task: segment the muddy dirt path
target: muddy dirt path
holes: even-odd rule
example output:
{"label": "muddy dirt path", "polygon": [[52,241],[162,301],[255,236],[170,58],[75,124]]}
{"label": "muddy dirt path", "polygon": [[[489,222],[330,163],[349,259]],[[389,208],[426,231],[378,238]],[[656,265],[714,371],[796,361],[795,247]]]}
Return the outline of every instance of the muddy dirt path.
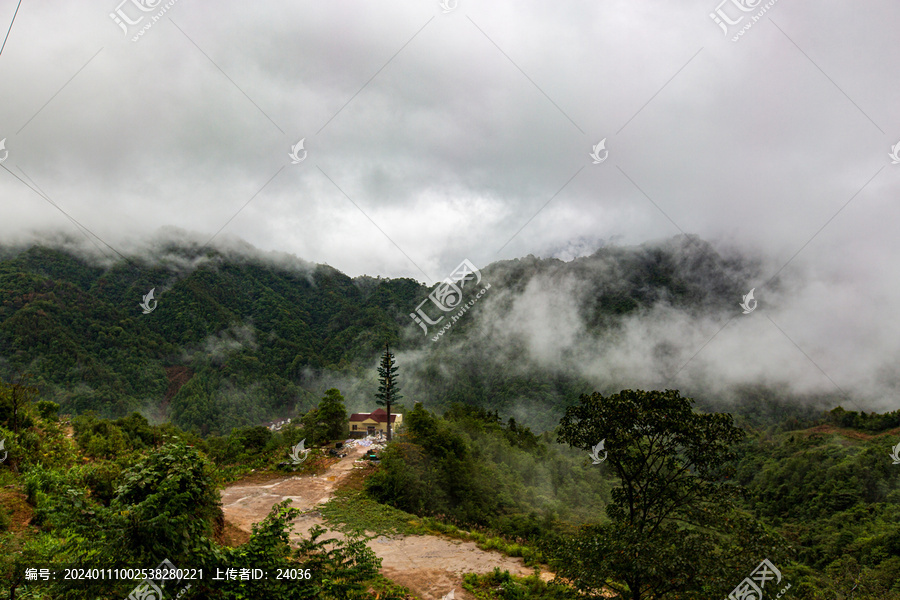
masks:
{"label": "muddy dirt path", "polygon": [[[462,573],[487,573],[497,567],[519,576],[531,575],[532,570],[525,567],[522,559],[509,557],[498,552],[480,550],[475,543],[437,536],[399,536],[382,536],[369,540],[367,544],[382,560],[382,574],[396,583],[405,586],[425,600],[439,600],[453,589],[457,600],[469,600],[474,597],[462,588]],[[349,450],[348,455],[329,467],[324,473],[318,476],[282,476],[266,479],[251,477],[233,484],[222,491],[222,503],[226,521],[249,534],[252,524],[264,519],[275,504],[289,498],[293,501],[291,506],[304,510],[311,509],[331,498],[335,490],[354,468],[355,460],[365,454],[366,448],[356,447]],[[295,538],[306,535],[314,525],[327,526],[316,511],[299,516],[295,523]],[[344,538],[342,533],[329,529],[328,537]],[[544,572],[541,579],[550,580],[554,575]]]}

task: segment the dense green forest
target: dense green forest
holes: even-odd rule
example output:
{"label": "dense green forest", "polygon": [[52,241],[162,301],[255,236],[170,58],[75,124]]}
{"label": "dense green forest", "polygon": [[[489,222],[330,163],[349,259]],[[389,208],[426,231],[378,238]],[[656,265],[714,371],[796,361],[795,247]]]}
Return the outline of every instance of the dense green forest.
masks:
{"label": "dense green forest", "polygon": [[[35,246],[0,264],[0,354],[7,377],[17,370],[32,372],[44,395],[59,403],[65,413],[77,414],[91,409],[107,417],[123,416],[134,410],[151,411],[163,409],[173,422],[201,433],[226,432],[235,426],[253,424],[296,413],[297,407],[308,408],[314,402],[303,381],[323,369],[351,371],[372,356],[372,349],[397,336],[397,316],[415,303],[424,286],[410,280],[356,282],[327,266],[311,266],[304,272],[281,270],[261,264],[230,262],[208,250],[210,261],[182,277],[171,264],[142,269],[122,263],[103,270],[68,254]],[[150,314],[142,315],[137,303],[154,285],[161,306]]]}
{"label": "dense green forest", "polygon": [[[112,583],[40,589],[24,581],[23,566],[50,562],[77,566],[155,564],[165,556],[177,564],[278,568],[312,565],[319,574],[300,585],[249,583],[238,588],[195,585],[184,598],[407,598],[407,593],[378,575],[378,560],[359,538],[333,548],[314,535],[295,549],[286,542],[293,509],[279,505],[244,544],[228,543],[218,499],[222,486],[255,470],[278,472],[288,450],[304,439],[314,456],[295,471],[314,474],[329,458],[318,446],[345,436],[347,413],[375,408],[378,356],[387,343],[397,354],[404,401],[391,410],[404,415],[404,427],[366,476],[364,486],[328,503],[332,524],[367,529],[359,515],[390,513],[397,525],[459,536],[551,568],[564,582],[523,581],[502,573],[467,577],[467,589],[480,600],[623,598],[698,599],[725,597],[765,559],[778,566],[791,598],[900,600],[900,469],[888,454],[900,441],[900,411],[878,414],[848,410],[847,399],[827,394],[801,396],[760,384],[734,388],[727,401],[715,395],[628,391],[610,381],[598,387],[572,371],[539,365],[516,343],[499,348],[476,315],[459,320],[440,342],[433,342],[409,316],[431,290],[413,279],[351,278],[328,266],[239,256],[210,248],[171,246],[152,261],[128,260],[101,263],[59,250],[37,246],[0,252],[0,456],[0,578],[9,597],[36,597],[123,598],[132,588]],[[726,259],[695,238],[680,238],[633,248],[608,248],[568,263],[531,257],[484,266],[481,275],[499,292],[477,305],[484,314],[508,310],[538,277],[550,282],[576,277],[588,291],[582,308],[591,335],[614,335],[622,318],[664,304],[692,314],[733,309],[735,275],[753,272],[753,266]],[[145,315],[137,304],[153,288],[157,306]],[[294,424],[274,432],[262,424],[289,416]]]}
{"label": "dense green forest", "polygon": [[[411,279],[351,278],[331,267],[284,259],[269,259],[206,248],[171,245],[148,257],[102,262],[48,247],[0,248],[0,376],[12,381],[19,373],[30,372],[43,398],[57,402],[65,415],[90,411],[112,419],[138,411],[204,435],[305,413],[329,387],[339,384],[351,411],[370,409],[375,362],[385,342],[399,352],[419,352],[415,363],[405,361],[405,394],[440,412],[459,402],[517,417],[539,431],[553,428],[571,399],[596,388],[577,374],[528,363],[526,350],[513,344],[500,348],[479,330],[477,315],[461,320],[436,344],[409,317],[428,296],[429,288]],[[614,329],[622,317],[663,303],[693,313],[734,309],[736,273],[752,273],[754,267],[721,257],[708,243],[683,235],[666,242],[627,248],[602,248],[593,255],[568,262],[530,257],[483,266],[482,277],[503,293],[480,301],[478,311],[504,311],[537,277],[553,281],[577,278],[587,290],[586,321],[593,334]],[[157,308],[144,315],[138,303],[153,288]]]}
{"label": "dense green forest", "polygon": [[[892,464],[891,449],[900,439],[900,411],[879,415],[835,409],[819,415],[808,427],[796,429],[794,417],[759,428],[738,428],[728,413],[705,413],[675,392],[624,391],[610,396],[586,395],[569,407],[557,427],[541,434],[491,411],[457,403],[440,416],[417,404],[405,413],[404,425],[360,490],[336,499],[331,512],[356,520],[374,504],[427,520],[429,530],[473,537],[532,564],[546,563],[571,585],[513,578],[500,572],[466,578],[467,587],[480,598],[577,600],[622,593],[622,598],[696,599],[725,596],[765,558],[778,568],[792,598],[804,599],[900,599],[900,465]],[[0,388],[0,434],[8,454],[0,468],[0,591],[19,598],[124,598],[134,583],[109,581],[36,583],[25,580],[25,567],[37,565],[114,568],[156,564],[166,556],[174,565],[310,569],[315,575],[300,585],[268,580],[231,585],[194,582],[183,598],[407,598],[406,593],[378,575],[378,560],[360,539],[329,546],[318,531],[292,549],[286,538],[296,510],[278,504],[245,544],[231,545],[223,538],[219,491],[224,484],[253,470],[273,470],[302,435],[332,440],[335,423],[347,424],[340,391],[328,390],[303,429],[293,425],[275,433],[263,426],[236,428],[227,435],[200,437],[170,424],[153,425],[137,413],[111,420],[87,414],[62,422],[56,403],[41,399],[34,386],[4,383]],[[298,472],[315,473],[327,456],[315,448],[313,457]],[[604,436],[604,458],[599,462],[595,439]],[[327,406],[336,418],[320,420]]]}

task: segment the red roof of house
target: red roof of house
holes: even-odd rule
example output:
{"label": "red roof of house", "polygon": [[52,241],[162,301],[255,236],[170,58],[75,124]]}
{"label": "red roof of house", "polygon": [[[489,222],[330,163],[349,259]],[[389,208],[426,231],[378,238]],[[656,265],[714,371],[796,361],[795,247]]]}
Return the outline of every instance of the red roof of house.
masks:
{"label": "red roof of house", "polygon": [[[385,409],[379,408],[371,413],[355,413],[350,415],[349,422],[360,422],[369,419],[371,419],[378,423],[382,423],[387,422],[387,415]],[[392,413],[391,418],[391,423],[395,423],[397,415]]]}

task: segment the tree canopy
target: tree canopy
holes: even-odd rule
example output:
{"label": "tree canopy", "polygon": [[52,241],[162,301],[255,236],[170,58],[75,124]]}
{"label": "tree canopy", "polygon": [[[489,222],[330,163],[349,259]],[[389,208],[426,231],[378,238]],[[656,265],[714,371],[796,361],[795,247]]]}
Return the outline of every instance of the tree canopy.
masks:
{"label": "tree canopy", "polygon": [[399,400],[404,396],[399,395],[400,389],[398,382],[398,378],[396,374],[399,369],[395,364],[394,356],[390,351],[389,347],[386,343],[380,364],[377,368],[379,375],[379,385],[377,393],[375,395],[377,404],[381,405],[386,407],[387,419],[387,437],[388,441],[392,441],[391,406]]}
{"label": "tree canopy", "polygon": [[[734,474],[735,444],[744,438],[744,432],[733,426],[730,414],[702,414],[692,411],[692,400],[681,397],[677,390],[655,391],[625,390],[605,398],[602,394],[581,395],[580,405],[569,407],[559,426],[558,441],[589,452],[605,440],[606,458],[599,460],[601,468],[610,468],[619,481],[606,508],[607,522],[585,526],[578,534],[560,545],[559,574],[573,579],[585,594],[611,588],[621,599],[703,598],[727,583],[734,563],[749,560],[736,546],[746,542],[728,539],[736,519],[734,501],[739,491],[728,479]],[[741,522],[745,529],[753,524]]]}

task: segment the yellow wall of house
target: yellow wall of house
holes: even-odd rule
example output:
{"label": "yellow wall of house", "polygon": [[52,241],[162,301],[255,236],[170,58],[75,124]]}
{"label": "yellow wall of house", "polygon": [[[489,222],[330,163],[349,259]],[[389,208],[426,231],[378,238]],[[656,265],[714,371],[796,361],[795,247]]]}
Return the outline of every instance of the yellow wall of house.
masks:
{"label": "yellow wall of house", "polygon": [[[372,419],[364,419],[366,420],[350,423],[350,431],[356,431],[367,432],[369,427],[374,427],[376,432],[379,431],[386,433],[387,431],[387,422],[377,422]],[[396,417],[393,426],[394,431],[402,422],[402,415],[391,415]],[[355,425],[357,429],[352,429]]]}

